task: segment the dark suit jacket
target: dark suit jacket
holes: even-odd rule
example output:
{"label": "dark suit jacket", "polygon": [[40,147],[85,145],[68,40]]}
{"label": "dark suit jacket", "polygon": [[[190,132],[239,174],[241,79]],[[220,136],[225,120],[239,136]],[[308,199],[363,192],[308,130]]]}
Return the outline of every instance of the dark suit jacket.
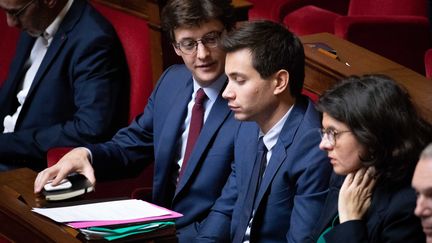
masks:
{"label": "dark suit jacket", "polygon": [[[373,242],[377,243],[394,242],[408,242],[413,243],[420,242],[425,243],[425,238],[419,218],[414,215],[414,211],[416,204],[416,196],[408,181],[403,187],[377,185],[372,197],[371,205],[363,220],[353,220],[337,225],[330,231],[324,235],[326,243],[359,242]],[[321,216],[317,223],[313,233],[309,238],[307,242],[315,243],[321,234],[331,223],[337,214],[339,190],[343,182],[344,176],[332,176],[332,184]]]}
{"label": "dark suit jacket", "polygon": [[[127,120],[127,97],[129,81],[128,73],[124,55],[121,45],[112,26],[84,0],[75,0],[56,33],[38,70],[16,124],[15,133],[0,134],[0,162],[18,162],[26,159],[30,164],[21,165],[33,167],[46,167],[46,163],[35,164],[36,159],[46,161],[46,152],[50,147],[65,146],[77,146],[87,143],[100,142],[110,138]],[[11,114],[16,110],[16,96],[25,71],[23,67],[30,54],[35,38],[30,37],[27,33],[22,33],[19,40],[17,51],[6,82],[0,91],[0,129],[3,133],[3,120],[6,115]]]}
{"label": "dark suit jacket", "polygon": [[111,141],[107,143],[89,147],[93,154],[95,170],[99,174],[109,171],[117,171],[125,165],[142,165],[155,160],[155,170],[153,184],[153,199],[154,203],[170,208],[185,215],[176,221],[176,225],[181,242],[187,242],[194,237],[201,221],[206,217],[210,209],[220,194],[230,172],[230,168],[233,157],[233,147],[234,135],[239,123],[235,121],[226,101],[219,95],[211,110],[189,159],[187,168],[175,190],[175,180],[173,173],[177,166],[177,156],[180,149],[178,143],[184,128],[182,128],[187,111],[187,105],[191,98],[193,87],[192,73],[183,65],[174,65],[164,72],[150,98],[143,114],[137,117],[130,126],[119,131]]}
{"label": "dark suit jacket", "polygon": [[[331,168],[326,153],[319,149],[320,136],[318,132],[320,125],[320,117],[310,101],[303,99],[299,99],[289,115],[280,134],[267,167],[257,196],[258,204],[251,230],[253,239],[257,242],[304,242],[305,238],[311,233],[313,226],[320,214],[328,190]],[[255,122],[245,122],[240,126],[235,145],[235,165],[221,196],[216,203],[200,232],[197,242],[228,242],[232,240],[243,212],[242,208],[245,200],[257,151],[259,129]]]}

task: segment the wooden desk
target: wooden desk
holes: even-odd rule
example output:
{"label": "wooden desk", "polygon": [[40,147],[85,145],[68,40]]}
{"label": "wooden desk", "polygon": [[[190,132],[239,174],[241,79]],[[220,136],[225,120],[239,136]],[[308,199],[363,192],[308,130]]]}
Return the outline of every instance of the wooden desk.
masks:
{"label": "wooden desk", "polygon": [[[43,207],[47,202],[33,193],[33,183],[37,174],[33,171],[27,168],[23,168],[6,172],[0,172],[0,242],[2,236],[13,242],[80,242],[77,238],[79,233],[74,229],[57,223],[31,211],[31,207]],[[140,236],[139,242],[168,243],[177,242],[175,234],[175,227],[171,227]]]}
{"label": "wooden desk", "polygon": [[306,45],[305,44],[306,66],[305,88],[317,94],[320,94],[340,79],[353,75],[372,74],[384,74],[389,76],[396,80],[398,84],[406,88],[422,116],[428,121],[432,123],[432,80],[428,80],[423,76],[403,66],[354,44],[328,33],[321,33],[319,34],[310,35],[300,37],[303,43],[323,42],[336,50],[340,61],[331,58]]}
{"label": "wooden desk", "polygon": [[30,238],[32,242],[79,242],[75,237],[59,225],[49,220],[30,211],[31,207],[35,207],[40,206],[46,202],[42,199],[36,197],[33,193],[33,183],[36,176],[35,172],[29,169],[19,169],[13,171],[0,173],[0,223],[0,234],[11,240],[11,242],[28,242]]}

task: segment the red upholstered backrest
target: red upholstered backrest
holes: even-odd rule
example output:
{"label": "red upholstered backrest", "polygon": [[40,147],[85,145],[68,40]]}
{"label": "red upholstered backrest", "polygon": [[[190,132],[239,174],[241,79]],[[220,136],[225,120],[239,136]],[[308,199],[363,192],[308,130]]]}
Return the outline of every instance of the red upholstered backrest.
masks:
{"label": "red upholstered backrest", "polygon": [[350,0],[350,3],[348,15],[377,15],[381,16],[390,15],[397,15],[420,16],[427,16],[427,0]]}
{"label": "red upholstered backrest", "polygon": [[92,4],[102,15],[108,19],[115,29],[123,46],[129,68],[131,81],[130,90],[130,99],[129,122],[137,115],[143,112],[144,108],[147,103],[147,100],[153,89],[151,66],[150,43],[150,35],[148,26],[146,20],[142,19],[104,5],[99,3],[93,2]]}
{"label": "red upholstered backrest", "polygon": [[47,155],[47,167],[50,167],[54,165],[67,153],[73,149],[72,147],[56,147],[48,150]]}
{"label": "red upholstered backrest", "polygon": [[0,11],[0,39],[1,37],[0,44],[0,87],[1,87],[6,78],[9,71],[9,67],[15,54],[15,52],[19,35],[19,29],[7,26],[6,16],[4,11]]}
{"label": "red upholstered backrest", "polygon": [[0,243],[10,243],[14,242],[14,241],[7,239],[6,236],[2,235],[0,235]]}
{"label": "red upholstered backrest", "polygon": [[282,22],[284,17],[288,14],[304,6],[309,5],[313,5],[341,14],[345,15],[347,12],[349,0],[328,0],[324,1],[320,0],[273,0],[269,1],[259,0],[247,0],[253,4],[253,7],[249,10],[248,15],[250,20],[259,19],[266,19],[271,20],[277,22]]}
{"label": "red upholstered backrest", "polygon": [[[281,22],[284,16],[282,16],[282,7],[288,2],[290,2],[290,0],[274,0],[270,1],[256,0],[249,0],[253,5],[253,7],[248,11],[248,15],[249,19],[253,20],[260,19],[264,19],[271,20],[277,22]],[[295,0],[296,3],[299,0]]]}
{"label": "red upholstered backrest", "polygon": [[279,12],[281,20],[286,16],[299,9],[306,6],[310,5],[339,14],[340,15],[347,15],[350,0],[285,0],[284,2],[279,4]]}
{"label": "red upholstered backrest", "polygon": [[426,76],[427,78],[432,79],[432,49],[430,49],[426,51],[424,62],[425,60],[425,66]]}

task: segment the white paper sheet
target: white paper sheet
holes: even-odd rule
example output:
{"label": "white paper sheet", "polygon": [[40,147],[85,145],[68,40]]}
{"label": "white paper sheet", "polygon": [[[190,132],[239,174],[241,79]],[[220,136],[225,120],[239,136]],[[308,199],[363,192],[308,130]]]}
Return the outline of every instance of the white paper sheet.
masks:
{"label": "white paper sheet", "polygon": [[50,218],[55,221],[60,222],[92,221],[105,220],[127,220],[141,218],[160,216],[170,214],[170,211],[164,209],[141,200],[131,199],[129,200],[122,200],[88,204],[74,206],[51,208],[33,208],[32,211]]}

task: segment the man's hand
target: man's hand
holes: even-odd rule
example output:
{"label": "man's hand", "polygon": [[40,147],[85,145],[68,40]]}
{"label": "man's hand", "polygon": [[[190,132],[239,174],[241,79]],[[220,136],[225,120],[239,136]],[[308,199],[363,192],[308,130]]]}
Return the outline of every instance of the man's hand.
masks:
{"label": "man's hand", "polygon": [[346,177],[339,193],[338,208],[340,223],[351,220],[356,220],[361,219],[366,212],[370,206],[371,202],[372,193],[376,180],[374,176],[375,172],[373,167],[367,168],[362,168],[355,172],[349,173]]}
{"label": "man's hand", "polygon": [[44,170],[37,175],[34,185],[34,192],[39,193],[47,182],[52,179],[52,185],[54,186],[58,184],[61,180],[65,178],[70,174],[74,172],[82,174],[88,178],[93,185],[96,181],[93,168],[90,162],[90,155],[85,148],[75,148],[65,155],[54,165]]}

